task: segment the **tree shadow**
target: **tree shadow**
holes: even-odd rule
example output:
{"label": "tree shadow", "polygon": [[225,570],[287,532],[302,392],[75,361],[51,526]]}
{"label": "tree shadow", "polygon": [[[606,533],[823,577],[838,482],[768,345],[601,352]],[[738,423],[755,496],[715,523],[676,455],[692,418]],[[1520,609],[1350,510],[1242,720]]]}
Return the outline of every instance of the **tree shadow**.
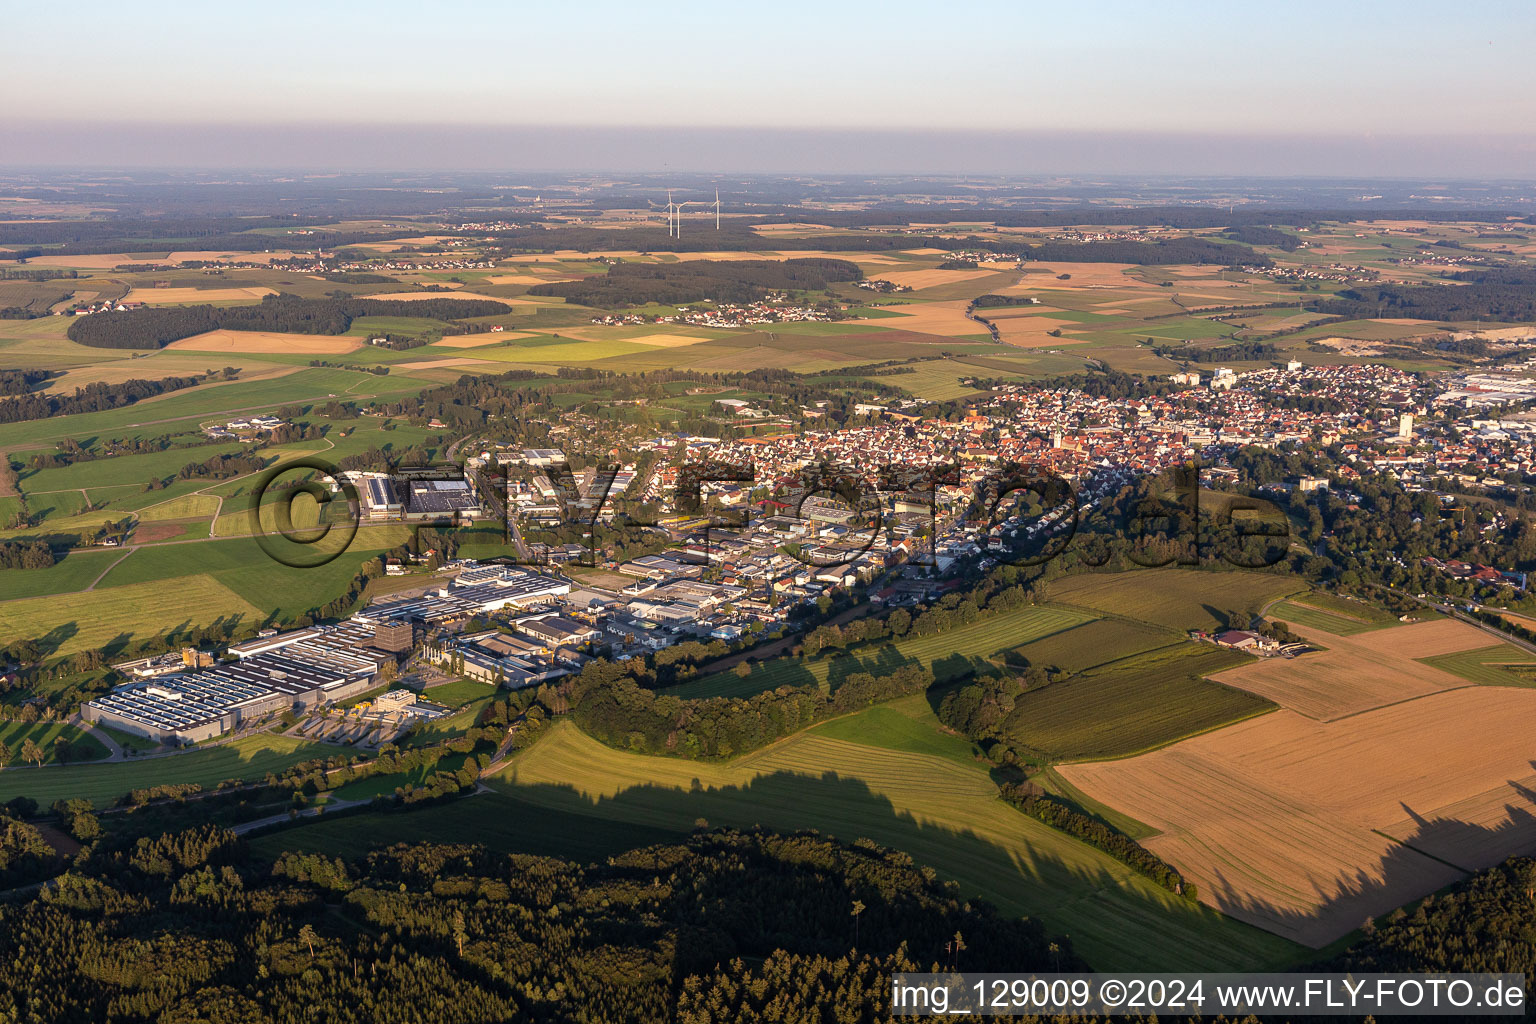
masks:
{"label": "tree shadow", "polygon": [[[1343,937],[1367,922],[1516,855],[1536,853],[1536,790],[1517,780],[1507,780],[1511,797],[1504,805],[1504,819],[1491,826],[1453,818],[1424,816],[1403,803],[1404,822],[1373,832],[1393,842],[1377,864],[1359,866],[1333,878],[1313,878],[1310,893],[1297,889],[1293,903],[1284,906],[1254,895],[1240,879],[1232,879],[1219,870],[1214,879],[1194,879],[1202,887],[1202,896],[1233,917],[1318,948]],[[1411,823],[1411,831],[1400,827]]]}
{"label": "tree shadow", "polygon": [[79,632],[79,625],[73,620],[54,627],[40,637],[35,638],[36,643],[45,656],[54,654]]}
{"label": "tree shadow", "polygon": [[[1251,929],[1165,891],[1101,853],[1001,804],[989,822],[1010,840],[1006,844],[967,828],[953,828],[900,808],[862,779],[827,771],[814,775],[781,770],[758,776],[744,785],[708,786],[696,777],[688,789],[648,783],[626,787],[608,795],[593,795],[566,784],[519,783],[514,775],[498,781],[495,788],[517,807],[535,806],[570,820],[585,818],[592,830],[643,825],[681,834],[704,822],[710,827],[761,828],[779,832],[821,831],[847,843],[864,839],[901,852],[936,878],[950,883],[957,898],[984,900],[1004,914],[1036,918],[1052,933],[1066,936],[1085,959],[1101,969],[1252,969],[1293,956],[1285,942],[1255,936]],[[500,822],[492,830],[517,848],[513,822]],[[409,835],[408,817],[393,837],[396,841]],[[956,794],[956,801],[977,799],[974,793]],[[495,813],[499,803],[487,802],[486,811]]]}

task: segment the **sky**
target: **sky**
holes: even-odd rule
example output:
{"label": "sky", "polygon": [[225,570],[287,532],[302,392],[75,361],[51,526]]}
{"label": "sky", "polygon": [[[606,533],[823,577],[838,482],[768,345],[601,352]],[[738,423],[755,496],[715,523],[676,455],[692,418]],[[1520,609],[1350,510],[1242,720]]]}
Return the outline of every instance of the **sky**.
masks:
{"label": "sky", "polygon": [[48,5],[4,1],[7,99],[0,107],[0,164],[443,169],[596,169],[815,172],[1427,174],[1530,178],[1536,168],[1536,6],[1523,0],[1285,2],[931,3],[579,3],[268,0],[261,5],[74,2],[67,26]]}

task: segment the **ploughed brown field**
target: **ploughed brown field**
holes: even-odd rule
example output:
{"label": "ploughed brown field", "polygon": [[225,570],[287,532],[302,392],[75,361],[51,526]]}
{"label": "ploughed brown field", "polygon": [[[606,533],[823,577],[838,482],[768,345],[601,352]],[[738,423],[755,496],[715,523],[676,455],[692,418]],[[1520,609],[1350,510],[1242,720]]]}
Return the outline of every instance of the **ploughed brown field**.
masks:
{"label": "ploughed brown field", "polygon": [[[1060,774],[1090,797],[1131,814],[1162,833],[1142,842],[1197,883],[1202,901],[1232,916],[1312,947],[1324,946],[1362,923],[1512,854],[1536,852],[1536,689],[1472,686],[1421,696],[1333,721],[1320,721],[1283,709],[1131,759],[1061,766]],[[1382,643],[1406,630],[1391,629],[1369,634]],[[1403,642],[1420,653],[1428,630]]]}
{"label": "ploughed brown field", "polygon": [[1468,680],[1414,659],[1487,647],[1494,641],[1488,634],[1458,620],[1442,619],[1344,637],[1311,627],[1292,626],[1297,633],[1327,649],[1291,659],[1259,659],[1211,676],[1214,681],[1252,692],[1309,718],[1330,721],[1407,699],[1472,685]]}

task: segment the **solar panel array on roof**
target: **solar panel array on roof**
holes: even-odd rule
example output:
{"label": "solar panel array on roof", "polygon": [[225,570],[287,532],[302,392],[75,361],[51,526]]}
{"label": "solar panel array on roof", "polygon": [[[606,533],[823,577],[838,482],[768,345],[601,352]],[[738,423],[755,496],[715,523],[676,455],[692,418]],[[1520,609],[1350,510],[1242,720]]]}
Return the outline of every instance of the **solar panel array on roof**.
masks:
{"label": "solar panel array on roof", "polygon": [[308,706],[325,701],[371,681],[385,655],[358,650],[372,639],[372,628],[358,623],[345,623],[340,626],[301,630],[248,645],[250,649],[236,654],[243,659],[204,672],[163,678],[149,683],[132,683],[87,703],[86,707],[139,727],[152,734],[184,733],[220,722],[227,727],[298,705]]}
{"label": "solar panel array on roof", "polygon": [[400,505],[394,493],[390,482],[387,478],[377,477],[366,478],[369,495],[369,501],[372,506],[381,508]]}

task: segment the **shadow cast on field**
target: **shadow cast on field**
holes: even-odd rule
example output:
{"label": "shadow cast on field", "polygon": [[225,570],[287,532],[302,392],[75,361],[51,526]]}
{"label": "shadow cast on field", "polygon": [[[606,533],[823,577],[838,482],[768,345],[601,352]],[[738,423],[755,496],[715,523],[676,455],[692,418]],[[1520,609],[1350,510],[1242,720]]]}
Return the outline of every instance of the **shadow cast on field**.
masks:
{"label": "shadow cast on field", "polygon": [[1517,780],[1507,780],[1513,798],[1504,804],[1505,819],[1493,826],[1449,818],[1428,818],[1402,803],[1406,822],[1413,823],[1413,832],[1397,835],[1377,831],[1394,842],[1378,864],[1341,874],[1327,886],[1313,886],[1314,906],[1305,910],[1280,906],[1242,891],[1219,871],[1214,880],[1198,880],[1206,897],[1229,915],[1318,949],[1372,920],[1515,855],[1536,854],[1536,790]]}
{"label": "shadow cast on field", "polygon": [[[1207,907],[1183,902],[1145,882],[1146,888],[1129,883],[1107,867],[1091,863],[1100,855],[1084,846],[1082,859],[1067,861],[1052,849],[1023,835],[1011,848],[972,831],[918,819],[858,778],[827,771],[819,775],[776,770],[741,785],[705,786],[696,779],[690,790],[644,782],[608,795],[592,795],[568,784],[518,783],[514,768],[493,783],[494,791],[518,806],[545,809],[569,821],[586,820],[593,831],[616,824],[684,833],[698,827],[762,828],[780,832],[818,832],[848,843],[864,839],[900,852],[954,887],[957,897],[983,900],[1009,915],[1039,918],[1050,933],[1066,935],[1086,959],[1104,969],[1154,966],[1159,955],[1146,953],[1172,941],[1183,964],[1204,963],[1235,969],[1260,966],[1252,945],[1236,940],[1243,928]],[[1046,827],[1019,813],[1018,822],[1024,831]]]}

